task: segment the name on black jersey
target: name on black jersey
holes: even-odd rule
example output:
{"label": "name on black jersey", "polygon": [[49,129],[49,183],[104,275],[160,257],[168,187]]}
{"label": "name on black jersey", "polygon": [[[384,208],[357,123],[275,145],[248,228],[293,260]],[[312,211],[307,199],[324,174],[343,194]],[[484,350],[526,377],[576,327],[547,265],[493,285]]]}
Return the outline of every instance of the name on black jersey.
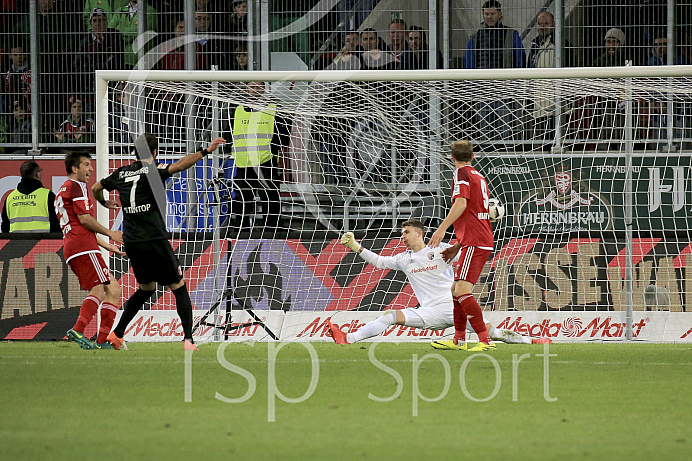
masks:
{"label": "name on black jersey", "polygon": [[127,177],[136,175],[147,174],[148,172],[148,166],[144,166],[138,170],[134,171],[129,171],[125,170],[119,172],[119,178]]}
{"label": "name on black jersey", "polygon": [[123,209],[124,212],[130,214],[136,213],[147,212],[151,209],[151,204],[144,204],[144,205],[125,207]]}

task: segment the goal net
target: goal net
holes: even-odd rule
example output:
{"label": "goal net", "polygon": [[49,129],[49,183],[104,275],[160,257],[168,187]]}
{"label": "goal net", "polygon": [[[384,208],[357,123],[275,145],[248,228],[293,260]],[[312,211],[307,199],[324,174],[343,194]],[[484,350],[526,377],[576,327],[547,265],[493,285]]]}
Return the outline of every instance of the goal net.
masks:
{"label": "goal net", "polygon": [[[428,226],[426,241],[450,209],[451,142],[468,138],[475,145],[475,166],[486,178],[492,195],[505,206],[506,216],[494,225],[495,249],[476,286],[476,296],[490,322],[525,334],[567,340],[631,338],[673,340],[687,333],[670,319],[692,309],[691,201],[692,91],[691,68],[642,68],[387,72],[99,72],[100,100],[97,137],[99,177],[134,160],[131,148],[136,137],[147,131],[159,137],[159,162],[170,162],[205,147],[219,135],[229,143],[167,183],[166,224],[183,267],[198,319],[213,307],[200,329],[220,340],[271,330],[280,339],[323,338],[325,320],[333,316],[353,329],[380,311],[418,305],[404,273],[373,268],[340,244],[340,235],[351,230],[365,247],[387,256],[406,250],[400,239],[402,221],[416,218]],[[116,258],[111,262],[126,299],[137,287],[127,260]],[[175,309],[172,294],[159,291],[147,307],[152,311]],[[121,214],[100,217],[111,227],[120,227]],[[404,327],[390,335],[412,336]]]}

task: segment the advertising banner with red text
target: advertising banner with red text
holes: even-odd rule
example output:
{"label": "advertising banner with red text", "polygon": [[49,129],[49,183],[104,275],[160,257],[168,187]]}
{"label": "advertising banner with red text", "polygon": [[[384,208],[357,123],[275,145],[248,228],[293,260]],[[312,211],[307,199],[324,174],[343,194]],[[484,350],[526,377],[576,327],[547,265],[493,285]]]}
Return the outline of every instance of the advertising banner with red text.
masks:
{"label": "advertising banner with red text", "polygon": [[[254,317],[243,311],[233,311],[231,323],[220,322],[217,329],[208,325],[201,327],[195,337],[196,341],[227,341],[234,342],[257,341],[273,341],[277,337],[282,341],[333,341],[328,333],[327,318],[346,333],[353,332],[382,314],[377,312],[299,312],[253,311]],[[497,328],[510,330],[529,338],[546,337],[557,343],[584,342],[590,341],[605,342],[626,340],[626,320],[624,312],[485,312],[483,318]],[[692,343],[692,313],[666,312],[636,312],[633,319],[633,340],[651,342]],[[182,328],[175,311],[149,311],[138,314],[124,335],[127,341],[183,341]],[[453,333],[453,327],[442,330],[422,330],[399,325],[391,325],[382,334],[366,340],[370,342],[427,342],[437,339],[449,339]],[[475,334],[469,334],[470,341],[476,339]],[[195,322],[201,317],[195,315]]]}

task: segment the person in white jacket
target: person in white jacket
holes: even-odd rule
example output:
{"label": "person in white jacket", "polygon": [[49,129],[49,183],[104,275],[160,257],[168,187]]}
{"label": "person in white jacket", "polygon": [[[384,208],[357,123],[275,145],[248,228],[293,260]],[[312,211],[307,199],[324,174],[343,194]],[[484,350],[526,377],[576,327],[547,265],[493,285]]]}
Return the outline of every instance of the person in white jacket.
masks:
{"label": "person in white jacket", "polygon": [[[436,330],[454,326],[453,309],[453,302],[450,288],[453,282],[453,271],[452,264],[459,257],[451,245],[443,243],[435,248],[430,248],[425,245],[423,237],[424,226],[420,221],[410,220],[402,223],[402,240],[408,250],[393,256],[381,256],[363,247],[356,241],[352,232],[345,233],[341,239],[341,243],[354,251],[367,262],[381,269],[392,269],[404,271],[420,305],[419,307],[384,311],[382,316],[366,324],[355,332],[346,333],[330,320],[327,321],[331,335],[335,342],[341,344],[348,344],[366,339],[380,334],[388,327],[395,324],[417,328]],[[491,339],[508,343],[520,343],[545,342],[546,338],[532,340],[508,329],[498,329],[486,323]],[[432,341],[432,347],[439,349],[462,349],[451,341]],[[446,258],[450,253],[455,254],[448,262]],[[444,251],[451,248],[450,252]]]}

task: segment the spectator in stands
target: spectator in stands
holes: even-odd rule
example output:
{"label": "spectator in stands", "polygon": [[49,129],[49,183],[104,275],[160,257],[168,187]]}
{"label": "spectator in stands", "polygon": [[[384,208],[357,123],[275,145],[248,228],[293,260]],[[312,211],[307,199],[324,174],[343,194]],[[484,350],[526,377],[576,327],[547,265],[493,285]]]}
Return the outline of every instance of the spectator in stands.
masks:
{"label": "spectator in stands", "polygon": [[[554,34],[555,26],[554,16],[551,12],[545,11],[538,15],[536,21],[537,37],[532,41],[527,62],[527,67],[534,68],[550,68],[555,67],[555,38]],[[574,65],[573,51],[571,46],[566,40],[562,50],[563,61],[559,67],[570,67]]]}
{"label": "spectator in stands", "polygon": [[173,30],[174,34],[173,38],[165,42],[161,46],[161,56],[156,66],[157,69],[168,70],[185,70],[185,20],[181,17],[173,19]]}
{"label": "spectator in stands", "polygon": [[665,28],[667,21],[667,8],[665,0],[640,0],[635,2],[620,2],[621,6],[621,17],[616,19],[620,21],[612,24],[617,24],[625,34],[628,49],[634,65],[646,65],[648,60],[653,42],[658,29]]}
{"label": "spectator in stands", "polygon": [[225,32],[229,34],[239,34],[246,35],[248,32],[248,5],[247,0],[235,0],[232,2],[233,12],[226,23],[226,28]]}
{"label": "spectator in stands", "polygon": [[61,124],[59,128],[54,131],[55,136],[59,142],[68,143],[87,143],[94,142],[94,125],[92,120],[84,117],[83,112],[83,104],[81,99],[73,96],[69,101],[69,106],[70,114],[66,120]]}
{"label": "spectator in stands", "polygon": [[625,34],[618,28],[610,28],[605,35],[605,52],[593,62],[593,66],[598,67],[624,66],[627,60],[624,49],[625,41]]}
{"label": "spectator in stands", "polygon": [[210,36],[211,26],[211,18],[210,13],[198,11],[195,14],[195,26],[197,49],[198,56],[202,56],[200,70],[205,70],[210,69],[211,63],[216,61],[216,41]]}
{"label": "spectator in stands", "polygon": [[360,69],[361,65],[360,60],[360,55],[363,50],[361,46],[360,34],[356,31],[349,31],[344,34],[344,45],[339,53],[328,68],[330,70],[339,70]]}
{"label": "spectator in stands", "polygon": [[668,44],[666,32],[662,30],[660,34],[655,34],[655,38],[653,40],[653,44],[647,64],[649,66],[656,66],[667,65],[667,58]]}
{"label": "spectator in stands", "polygon": [[249,58],[247,46],[245,43],[238,43],[234,49],[234,65],[233,70],[249,70]]}
{"label": "spectator in stands", "polygon": [[[9,143],[31,143],[32,139],[31,118],[25,102],[20,100],[13,103],[13,113],[11,122],[7,128],[7,133],[5,141]],[[28,153],[29,148],[25,147],[9,147],[5,149],[5,154],[24,155]]]}
{"label": "spectator in stands", "polygon": [[[146,31],[157,31],[157,19],[156,10],[147,3],[145,14],[141,14],[137,0],[130,0],[127,4],[114,12],[113,27],[121,33],[124,41],[124,63],[127,68],[134,68],[139,60],[138,52],[134,50],[133,45],[138,36],[138,22],[144,19]],[[150,39],[142,51],[146,52],[151,46],[151,41]]]}
{"label": "spectator in stands", "polygon": [[582,40],[582,47],[578,50],[581,55],[580,65],[589,66],[599,57],[603,50],[603,37],[606,31],[613,27],[622,25],[621,14],[621,9],[617,3],[612,1],[594,0],[583,0],[584,27],[580,32]]}
{"label": "spectator in stands", "polygon": [[31,90],[31,78],[28,55],[24,50],[24,46],[19,40],[10,45],[9,56],[10,63],[4,79],[4,85],[5,101],[0,101],[7,110],[11,110],[15,101],[23,101],[27,107],[30,102]]}
{"label": "spectator in stands", "polygon": [[387,45],[384,41],[373,28],[366,28],[361,31],[360,36],[360,45],[363,51],[368,51],[376,49],[381,50],[386,50]]}
{"label": "spectator in stands", "polygon": [[[195,12],[195,27],[197,48],[198,60],[198,69],[203,70],[207,70],[212,68],[212,66],[216,66],[218,70],[228,70],[233,68],[235,59],[231,56],[233,48],[230,41],[216,38],[211,30],[212,20],[210,12]],[[201,59],[198,58],[201,54]]]}
{"label": "spectator in stands", "polygon": [[91,32],[87,32],[79,44],[77,52],[73,62],[73,69],[77,74],[78,83],[73,89],[74,93],[86,95],[86,104],[89,109],[93,109],[93,102],[95,87],[94,71],[99,70],[109,70],[120,69],[124,68],[123,53],[124,46],[121,34],[117,30],[108,28],[108,16],[103,8],[94,8],[90,16]]}
{"label": "spectator in stands", "polygon": [[84,25],[86,31],[92,31],[91,19],[93,10],[97,8],[104,10],[107,18],[107,27],[112,28],[114,26],[116,19],[114,12],[119,11],[128,4],[128,0],[84,0],[84,7],[82,17]]}
{"label": "spectator in stands", "polygon": [[[408,33],[408,49],[403,55],[400,62],[401,69],[429,69],[429,45],[427,39],[427,34],[420,26],[412,25]],[[437,58],[436,68],[443,68],[442,55],[439,50],[436,52]]]}
{"label": "spectator in stands", "polygon": [[396,18],[391,20],[388,33],[389,35],[390,43],[387,47],[387,51],[391,53],[397,63],[400,63],[402,57],[405,52],[409,50],[409,47],[407,41],[407,26],[405,20],[398,18]]}
{"label": "spectator in stands", "polygon": [[[163,44],[162,49],[162,55],[156,67],[163,70],[185,70],[185,22],[183,18],[176,18],[174,21],[174,35],[173,39]],[[196,41],[196,69],[205,69],[207,61],[200,44]]]}
{"label": "spectator in stands", "polygon": [[384,43],[380,38],[375,30],[371,28],[366,28],[361,33],[361,44],[363,51],[361,54],[361,69],[366,70],[393,70],[398,68],[397,62],[393,55],[384,51],[385,48]]}
{"label": "spectator in stands", "polygon": [[278,169],[278,157],[282,149],[288,145],[290,137],[290,123],[277,113],[277,105],[269,99],[264,82],[254,82],[245,84],[248,104],[230,107],[227,119],[228,123],[224,128],[227,144],[221,148],[226,152],[225,158],[233,157],[235,176],[233,181],[236,198],[232,203],[233,214],[246,218],[233,224],[241,225],[244,230],[250,230],[257,225],[253,217],[258,213],[255,207],[255,194],[261,194],[266,197],[259,197],[263,207],[265,228],[274,230],[278,228],[281,211],[279,188],[280,175]]}
{"label": "spectator in stands", "polygon": [[526,56],[523,44],[518,32],[506,26],[502,22],[503,16],[500,3],[496,0],[486,0],[482,7],[483,17],[483,27],[476,32],[468,41],[463,61],[463,67],[469,69],[523,68],[526,64]]}
{"label": "spectator in stands", "polygon": [[42,170],[38,163],[33,160],[28,160],[20,166],[21,179],[16,188],[7,196],[3,205],[1,231],[5,233],[10,232],[29,232],[33,233],[48,232],[61,232],[60,225],[54,208],[55,195],[51,190],[44,188],[41,182]]}
{"label": "spectator in stands", "polygon": [[[379,1],[380,0],[340,0],[337,6],[339,14],[338,19],[340,24],[344,24],[343,29],[348,30],[358,30],[361,25],[370,14]],[[358,9],[354,8],[358,5]]]}

